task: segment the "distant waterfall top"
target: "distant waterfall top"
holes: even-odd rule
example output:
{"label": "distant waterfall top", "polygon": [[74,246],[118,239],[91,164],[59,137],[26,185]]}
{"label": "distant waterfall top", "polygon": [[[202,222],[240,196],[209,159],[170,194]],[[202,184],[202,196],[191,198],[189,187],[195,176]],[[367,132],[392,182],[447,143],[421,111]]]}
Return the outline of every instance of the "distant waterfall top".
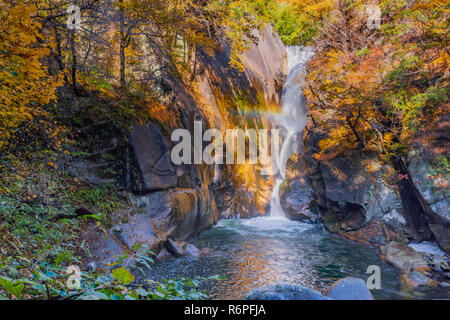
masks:
{"label": "distant waterfall top", "polygon": [[288,56],[288,74],[296,65],[300,64],[304,64],[310,59],[314,56],[315,52],[314,48],[310,47],[294,46],[289,46],[285,48]]}
{"label": "distant waterfall top", "polygon": [[301,85],[305,76],[305,71],[304,67],[306,63],[314,54],[314,49],[309,47],[291,46],[293,47],[287,47],[288,65],[288,72],[282,94],[282,114],[279,118],[279,125],[288,131],[288,133],[299,132],[303,131],[307,119],[306,100],[301,89]]}

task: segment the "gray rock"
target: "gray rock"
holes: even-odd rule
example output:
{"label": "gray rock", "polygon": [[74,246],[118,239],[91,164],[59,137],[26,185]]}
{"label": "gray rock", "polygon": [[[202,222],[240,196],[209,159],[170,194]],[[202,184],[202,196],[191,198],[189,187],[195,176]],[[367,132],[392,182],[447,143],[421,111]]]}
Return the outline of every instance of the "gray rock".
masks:
{"label": "gray rock", "polygon": [[447,263],[448,262],[443,261],[442,260],[439,264],[440,269],[443,271],[449,271],[449,267]]}
{"label": "gray rock", "polygon": [[301,179],[295,179],[289,181],[286,186],[282,185],[280,192],[280,199],[281,205],[284,211],[289,219],[295,221],[301,221],[316,222],[320,219],[319,215],[313,213],[310,208],[311,199],[313,198],[311,187],[307,180],[302,181]]}
{"label": "gray rock", "polygon": [[395,242],[391,242],[386,245],[380,247],[380,253],[386,260],[390,264],[398,268],[406,271],[415,270],[429,270],[428,264],[424,257],[409,246],[405,244]]}
{"label": "gray rock", "polygon": [[149,249],[153,250],[157,250],[160,245],[161,239],[158,234],[158,230],[154,229],[153,221],[152,217],[147,213],[142,214],[138,214],[131,216],[128,222],[121,225],[121,233],[115,233],[116,238],[123,244],[127,246],[128,249],[133,250],[136,245],[140,244],[144,244],[148,245]]}
{"label": "gray rock", "polygon": [[409,286],[414,288],[420,286],[424,286],[431,285],[435,282],[420,272],[416,271],[412,271],[402,276],[402,281],[408,285]]}
{"label": "gray rock", "polygon": [[445,258],[443,256],[439,255],[434,255],[432,259],[432,269],[435,271],[440,272],[445,271],[449,271],[448,269],[448,265]]}
{"label": "gray rock", "polygon": [[299,285],[283,284],[279,284],[272,286],[265,286],[254,289],[244,298],[247,300],[332,300],[329,298],[324,296],[320,293],[314,290]]}
{"label": "gray rock", "polygon": [[[382,178],[382,175],[387,173],[388,167],[381,164],[379,159],[376,154],[361,154],[360,152],[351,154],[346,157],[338,157],[330,160],[330,165],[319,165],[320,175],[323,179],[324,187],[323,191],[315,190],[316,194],[324,193],[323,196],[340,206],[341,212],[346,212],[345,204],[351,204],[360,206],[363,210],[367,222],[373,219],[385,222],[399,230],[406,222],[403,216],[399,213],[402,209],[401,202],[394,189],[387,185]],[[344,179],[337,177],[335,172],[335,168],[345,175]],[[370,164],[374,173],[367,172],[367,167]],[[374,184],[374,176],[377,180]],[[310,159],[307,161],[314,161]]]}
{"label": "gray rock", "polygon": [[161,260],[165,258],[170,257],[171,255],[164,247],[158,254],[156,257],[156,259]]}
{"label": "gray rock", "polygon": [[242,60],[246,68],[246,74],[252,83],[253,87],[260,88],[264,95],[267,102],[278,103],[278,93],[281,89],[285,79],[286,65],[286,50],[281,39],[271,26],[267,26],[264,30],[264,34],[262,37],[258,31],[256,35],[259,39],[258,44],[250,43],[250,49],[242,54]]}
{"label": "gray rock", "polygon": [[185,248],[184,249],[184,253],[182,254],[186,257],[188,257],[192,258],[197,259],[200,257],[200,251],[198,248],[191,244],[187,244]]}
{"label": "gray rock", "polygon": [[450,287],[450,283],[446,282],[441,282],[440,285],[442,287],[448,287],[446,288]]}
{"label": "gray rock", "polygon": [[435,181],[429,178],[432,174],[430,170],[431,162],[426,155],[430,153],[422,150],[419,146],[408,154],[409,169],[412,180],[424,198],[430,205],[434,212],[449,221],[450,221],[450,198],[443,192],[437,192],[441,189],[434,186]]}
{"label": "gray rock", "polygon": [[95,262],[90,262],[87,267],[87,270],[90,272],[92,272],[96,270],[97,268],[97,266]]}
{"label": "gray rock", "polygon": [[335,283],[326,291],[325,295],[330,298],[337,300],[374,300],[374,299],[364,280],[357,278],[349,277],[340,280]]}
{"label": "gray rock", "polygon": [[450,227],[444,226],[445,225],[430,224],[430,229],[440,247],[448,254],[450,254]]}
{"label": "gray rock", "polygon": [[[139,172],[139,176],[142,177],[142,183],[136,183],[135,189],[139,191],[148,191],[165,189],[177,186],[177,174],[170,157],[170,142],[168,138],[164,136],[155,125],[151,123],[141,125],[134,124],[132,130],[130,140],[138,166]],[[136,178],[137,181],[141,180]]]}

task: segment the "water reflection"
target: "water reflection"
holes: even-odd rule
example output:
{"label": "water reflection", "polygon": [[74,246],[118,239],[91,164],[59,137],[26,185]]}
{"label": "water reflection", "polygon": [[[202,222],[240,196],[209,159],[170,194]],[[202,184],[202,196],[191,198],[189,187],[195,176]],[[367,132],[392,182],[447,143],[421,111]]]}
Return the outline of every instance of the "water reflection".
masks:
{"label": "water reflection", "polygon": [[406,296],[399,293],[399,271],[381,261],[376,249],[355,243],[330,234],[318,226],[289,221],[263,218],[256,218],[247,220],[221,220],[218,225],[194,239],[192,243],[202,250],[202,256],[197,262],[184,258],[180,259],[170,258],[156,264],[148,276],[152,278],[175,278],[181,275],[186,277],[219,275],[227,275],[227,280],[204,283],[202,288],[212,299],[241,299],[253,288],[282,282],[303,285],[323,292],[330,284],[343,277],[353,276],[365,279],[370,275],[365,273],[369,265],[377,265],[381,267],[382,289],[371,291],[376,299],[421,298],[420,296]]}

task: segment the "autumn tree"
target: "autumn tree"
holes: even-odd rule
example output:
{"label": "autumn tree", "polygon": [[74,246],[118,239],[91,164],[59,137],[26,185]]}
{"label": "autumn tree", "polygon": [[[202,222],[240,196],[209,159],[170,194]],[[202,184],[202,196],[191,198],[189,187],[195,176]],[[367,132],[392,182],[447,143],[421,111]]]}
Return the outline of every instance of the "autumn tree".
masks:
{"label": "autumn tree", "polygon": [[426,124],[433,120],[443,110],[439,107],[447,102],[448,70],[448,20],[445,16],[446,5],[443,1],[429,2],[418,1],[403,4],[397,1],[383,1],[384,18],[381,30],[368,29],[366,25],[367,17],[364,12],[366,1],[340,1],[335,2],[333,9],[323,23],[321,34],[314,42],[318,52],[310,65],[306,90],[313,116],[317,112],[328,115],[322,123],[329,133],[327,138],[321,141],[321,153],[317,157],[329,157],[354,148],[376,148],[387,160],[394,155],[403,155]]}
{"label": "autumn tree", "polygon": [[56,97],[55,89],[61,84],[58,77],[49,75],[47,67],[43,65],[42,59],[50,53],[51,47],[42,44],[41,24],[32,18],[37,9],[33,4],[27,4],[20,1],[2,1],[0,3],[0,109],[0,146],[3,147],[13,136],[16,129],[25,121],[29,121],[38,116],[42,116],[46,112],[43,107]]}

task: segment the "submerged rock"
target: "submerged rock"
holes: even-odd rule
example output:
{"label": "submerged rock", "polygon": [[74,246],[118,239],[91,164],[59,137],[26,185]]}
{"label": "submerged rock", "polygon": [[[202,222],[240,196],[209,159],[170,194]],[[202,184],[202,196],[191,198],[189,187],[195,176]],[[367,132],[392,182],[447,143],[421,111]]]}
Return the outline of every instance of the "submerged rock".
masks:
{"label": "submerged rock", "polygon": [[380,247],[380,256],[390,264],[400,269],[407,271],[413,270],[422,271],[429,271],[428,265],[424,257],[406,244],[394,242],[390,242],[389,244]]}
{"label": "submerged rock", "polygon": [[420,272],[416,271],[412,271],[401,276],[402,283],[410,288],[415,288],[421,286],[437,286],[439,283],[427,277],[423,274]]}
{"label": "submerged rock", "polygon": [[365,281],[361,279],[352,277],[347,277],[340,280],[335,283],[326,291],[325,295],[330,298],[337,300],[374,300],[374,299],[370,291],[367,287]]}
{"label": "submerged rock", "polygon": [[435,271],[440,272],[445,271],[443,272],[449,271],[449,267],[445,257],[444,257],[440,255],[434,255],[431,262],[432,268]]}
{"label": "submerged rock", "polygon": [[265,286],[254,289],[244,298],[247,300],[332,300],[329,298],[324,296],[320,293],[314,290],[299,285],[283,284],[279,284],[272,286]]}

